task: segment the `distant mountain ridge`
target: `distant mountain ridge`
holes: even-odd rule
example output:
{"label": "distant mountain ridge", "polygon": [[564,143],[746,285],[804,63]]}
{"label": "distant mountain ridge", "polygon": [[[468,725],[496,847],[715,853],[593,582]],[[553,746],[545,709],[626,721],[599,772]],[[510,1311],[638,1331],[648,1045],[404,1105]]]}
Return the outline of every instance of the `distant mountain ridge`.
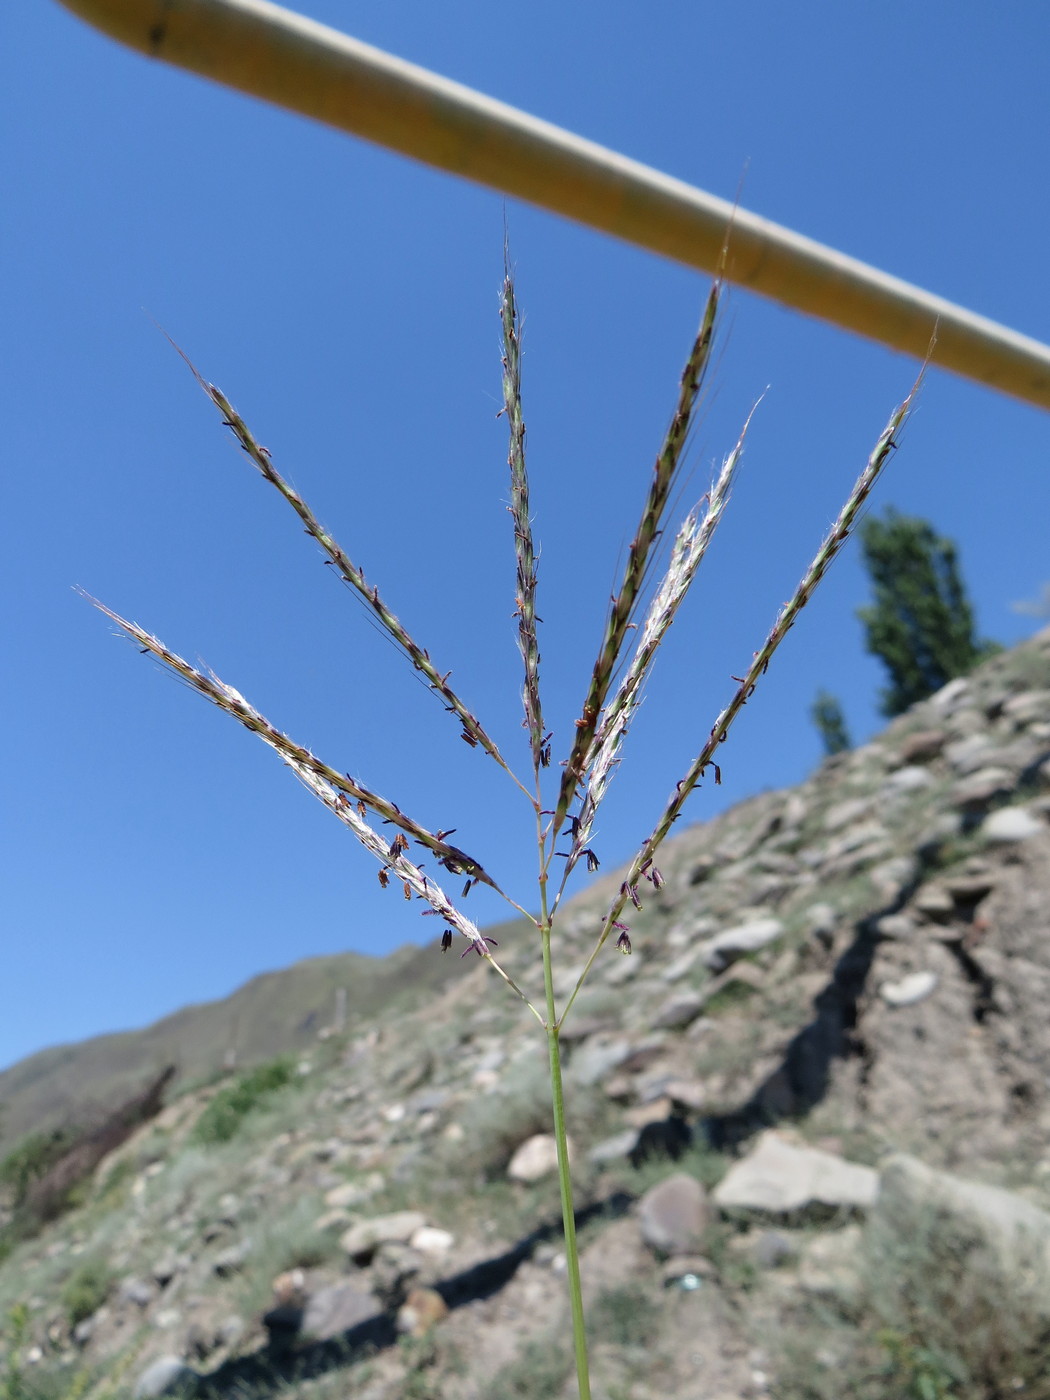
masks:
{"label": "distant mountain ridge", "polygon": [[351,952],[305,959],[285,969],[259,974],[225,998],[184,1007],[143,1029],[111,1033],[41,1050],[0,1072],[0,1153],[27,1132],[47,1129],[61,1122],[87,1126],[139,1089],[168,1062],[179,1065],[178,1083],[191,1082],[217,1073],[226,1062],[249,1066],[285,1053],[301,1052],[316,1042],[319,1030],[333,1022],[337,989],[345,989],[347,1026],[367,1011],[370,1020],[386,1011],[409,1009],[422,995],[442,988],[456,970],[451,960],[434,957],[433,949],[406,945],[381,958]]}

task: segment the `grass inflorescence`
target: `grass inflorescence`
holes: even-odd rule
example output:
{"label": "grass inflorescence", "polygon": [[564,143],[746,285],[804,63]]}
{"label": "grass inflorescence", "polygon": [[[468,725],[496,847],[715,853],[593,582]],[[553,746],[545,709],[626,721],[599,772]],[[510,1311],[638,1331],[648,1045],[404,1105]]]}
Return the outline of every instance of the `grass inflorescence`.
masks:
{"label": "grass inflorescence", "polygon": [[[716,754],[767,670],[772,658],[848,537],[869,494],[894,450],[918,386],[891,416],[840,514],[742,675],[665,804],[612,901],[574,988],[559,1007],[552,964],[556,913],[570,873],[581,861],[592,871],[599,863],[590,845],[594,821],[622,755],[625,738],[664,639],[698,572],[709,542],[724,514],[743,452],[748,421],[701,504],[688,513],[675,534],[668,533],[667,516],[682,484],[683,465],[714,343],[723,285],[715,280],[685,362],[669,427],[659,448],[619,585],[613,595],[583,701],[555,781],[544,778],[556,752],[555,736],[545,730],[541,696],[536,564],[522,403],[520,318],[508,262],[500,299],[503,407],[508,426],[509,508],[513,520],[517,641],[523,664],[522,692],[532,781],[519,775],[444,673],[286,479],[223,392],[189,366],[254,469],[281,494],[346,585],[443,705],[468,745],[488,753],[531,807],[536,827],[538,884],[535,899],[511,897],[477,856],[450,843],[453,826],[432,832],[397,804],[286,736],[230,685],[186,661],[146,630],[97,603],[139,647],[265,742],[378,861],[380,880],[443,921],[442,948],[458,936],[526,1002],[546,1038],[549,1072],[543,1109],[531,1094],[507,1108],[507,1123],[491,1123],[484,1170],[498,1170],[524,1119],[533,1127],[554,1119],[573,1332],[571,1355],[545,1348],[542,1368],[555,1388],[574,1363],[581,1400],[588,1400],[590,1388],[559,1046],[560,1029],[609,938],[627,954],[632,941],[624,910],[642,908],[648,890],[663,883],[656,861],[660,846],[706,773],[721,781]],[[413,844],[434,856],[440,869],[464,880],[463,895],[479,880],[500,894],[537,931],[542,988],[531,992],[510,976],[494,954],[496,943],[460,910],[461,896],[451,896],[409,855]],[[198,1126],[198,1136],[214,1142],[233,1135],[244,1116],[276,1086],[252,1081],[221,1090]],[[502,1394],[536,1394],[537,1358],[501,1378]],[[622,1326],[634,1325],[631,1301],[617,1296],[600,1307]],[[672,540],[661,576],[655,581],[665,534]],[[638,1325],[629,1339],[641,1345],[645,1328]]]}

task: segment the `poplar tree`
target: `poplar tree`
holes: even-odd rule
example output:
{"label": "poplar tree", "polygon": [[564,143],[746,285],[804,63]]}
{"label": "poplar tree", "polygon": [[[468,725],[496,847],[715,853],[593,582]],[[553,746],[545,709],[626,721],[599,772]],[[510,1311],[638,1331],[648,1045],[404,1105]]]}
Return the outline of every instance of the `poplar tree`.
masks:
{"label": "poplar tree", "polygon": [[849,750],[852,746],[841,705],[837,697],[822,689],[818,692],[810,711],[810,715],[820,734],[826,755],[833,755]]}
{"label": "poplar tree", "polygon": [[949,680],[965,673],[1000,648],[997,643],[976,640],[973,612],[961,578],[955,546],[951,540],[937,535],[928,520],[906,516],[890,508],[882,519],[871,517],[860,528],[863,557],[874,587],[874,603],[857,611],[865,628],[867,650],[881,659],[889,674],[890,685],[881,694],[882,713],[891,718],[938,690]]}

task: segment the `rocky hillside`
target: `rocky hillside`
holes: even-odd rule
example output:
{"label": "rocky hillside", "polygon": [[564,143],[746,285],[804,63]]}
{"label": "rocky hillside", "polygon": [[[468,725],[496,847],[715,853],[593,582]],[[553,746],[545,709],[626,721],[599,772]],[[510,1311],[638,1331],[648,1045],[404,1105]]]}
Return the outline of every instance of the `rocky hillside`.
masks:
{"label": "rocky hillside", "polygon": [[[906,713],[869,745],[828,761],[801,787],[759,796],[668,844],[660,865],[666,881],[632,922],[633,955],[606,954],[564,1032],[585,1287],[594,1345],[595,1394],[613,1400],[859,1397],[1050,1397],[1050,695],[1050,629]],[[425,998],[300,1047],[298,1058],[174,1096],[164,1110],[103,1159],[67,1214],[21,1240],[9,1226],[9,1254],[0,1269],[0,1312],[7,1318],[0,1395],[124,1396],[184,1392],[204,1396],[465,1400],[574,1396],[556,1190],[550,1171],[544,1045],[532,1022],[481,963],[456,961],[455,975]],[[561,992],[572,987],[617,877],[611,875],[566,907],[559,948]],[[502,937],[511,971],[534,982],[527,937]]]}

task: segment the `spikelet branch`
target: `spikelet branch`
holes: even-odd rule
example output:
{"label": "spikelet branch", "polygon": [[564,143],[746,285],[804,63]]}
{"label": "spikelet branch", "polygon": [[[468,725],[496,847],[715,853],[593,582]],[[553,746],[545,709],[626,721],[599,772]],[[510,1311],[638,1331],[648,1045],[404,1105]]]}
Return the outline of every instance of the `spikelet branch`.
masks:
{"label": "spikelet branch", "polygon": [[561,1015],[564,1020],[600,951],[614,929],[621,930],[621,943],[626,937],[626,929],[619,919],[629,901],[641,908],[638,887],[644,876],[652,877],[654,856],[684,808],[685,802],[708,768],[715,768],[714,755],[766,671],[773,656],[847,539],[861,510],[897,443],[898,435],[907,418],[923,379],[921,374],[904,402],[895,410],[839,514],[788,602],[783,606],[762,647],[756,653],[745,675],[738,679],[737,690],[717,718],[704,745],[671,796],[657,824],[641,846],[609,910],[595,946]]}
{"label": "spikelet branch", "polygon": [[431,851],[442,866],[452,872],[486,884],[503,894],[496,883],[476,860],[408,816],[395,804],[344,773],[334,769],[277,729],[236,690],[216,677],[206,674],[169,649],[158,639],[85,593],[85,597],[145,650],[154,655],[195,690],[258,736],[298,771],[306,771],[341,795],[345,800],[360,804]]}
{"label": "spikelet branch", "polygon": [[347,585],[356,592],[379,625],[390,637],[460,723],[462,739],[472,747],[482,747],[509,775],[514,776],[494,741],[449,683],[450,672],[441,673],[432,661],[428,652],[415,641],[392,610],[387,607],[376,586],[368,583],[364,574],[319,522],[310,507],[274,467],[269,450],[260,445],[221,389],[206,381],[182,350],[172,342],[201,387],[216,407],[238,443],[263,478],[276,488],[300,518],[308,534],[316,541]]}
{"label": "spikelet branch", "polygon": [[623,580],[612,602],[599,655],[596,660],[571,751],[564,770],[552,827],[553,835],[557,835],[586,773],[586,762],[629,627],[643,589],[652,550],[657,539],[678,472],[704,375],[711,356],[721,284],[716,280],[709,294],[700,327],[682,373],[676,409],[655,464],[650,488],[634,538],[629,548]]}
{"label": "spikelet branch", "polygon": [[518,643],[524,666],[523,701],[534,770],[538,781],[539,769],[549,763],[550,754],[545,738],[539,684],[539,652],[535,603],[537,584],[536,562],[529,508],[529,489],[525,453],[525,426],[522,414],[520,360],[520,327],[512,277],[507,264],[501,297],[502,355],[502,387],[510,437],[508,459],[510,469],[511,501],[517,570],[516,614],[518,622]]}
{"label": "spikelet branch", "polygon": [[697,573],[713,534],[724,514],[754,409],[751,409],[737,444],[725,461],[707,498],[702,518],[694,509],[682,524],[674,542],[668,569],[652,600],[631,661],[601,719],[586,763],[587,781],[579,812],[573,823],[573,838],[561,886],[579,859],[589,847],[595,815],[611,781],[629,725],[640,702],[643,686],[650,672],[659,649]]}
{"label": "spikelet branch", "polygon": [[492,955],[490,947],[495,941],[484,936],[475,924],[454,905],[437,882],[425,875],[420,867],[410,860],[399,842],[389,843],[371,827],[358,807],[347,801],[345,795],[310,766],[286,755],[288,764],[302,781],[380,862],[382,871],[393,876],[403,884],[406,894],[412,894],[429,905],[430,910],[467,941],[467,952],[474,952],[486,960],[498,974],[525,1003],[542,1024],[542,1016],[518,985]]}

